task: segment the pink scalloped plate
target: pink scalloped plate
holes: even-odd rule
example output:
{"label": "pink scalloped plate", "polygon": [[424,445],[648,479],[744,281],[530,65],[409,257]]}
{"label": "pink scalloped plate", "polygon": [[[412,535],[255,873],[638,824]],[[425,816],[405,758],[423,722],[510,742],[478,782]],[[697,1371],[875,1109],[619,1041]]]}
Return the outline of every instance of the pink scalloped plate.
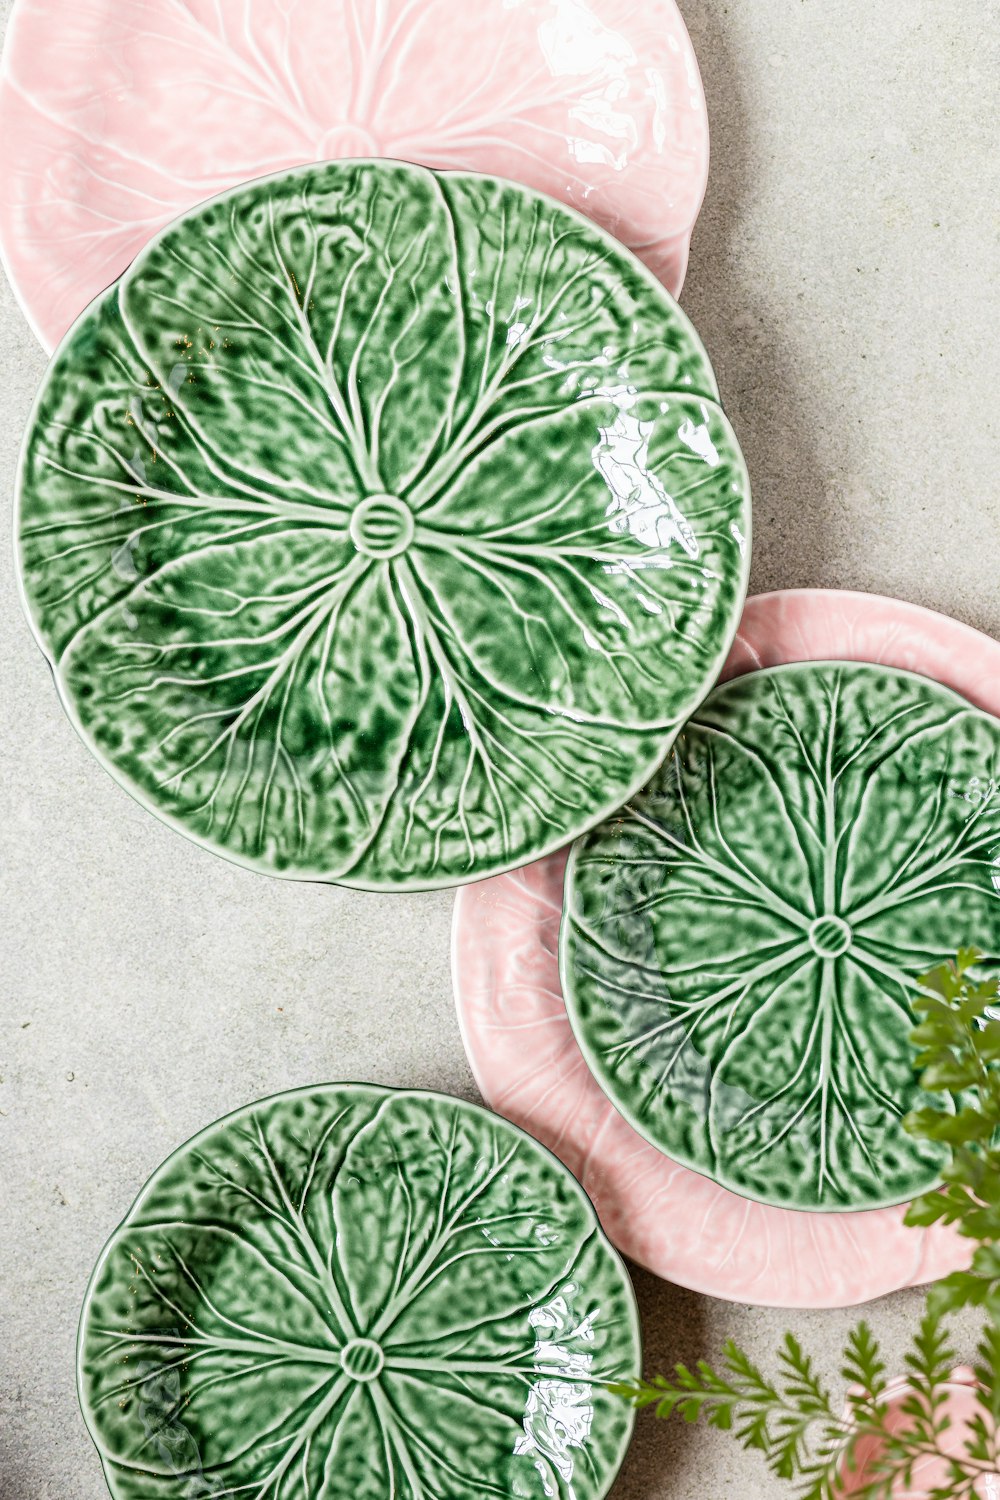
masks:
{"label": "pink scalloped plate", "polygon": [[0,75],[0,252],[17,295],[43,344],[51,349],[89,301],[115,279],[156,232],[191,206],[250,178],[317,159],[384,156],[508,177],[548,193],[587,214],[638,253],[675,296],[682,284],[692,231],[707,184],[709,121],[694,49],[673,0],[338,0],[18,0],[9,25]]}
{"label": "pink scalloped plate", "polygon": [[[715,1297],[760,1305],[819,1308],[857,1304],[906,1286],[920,1285],[967,1265],[972,1247],[945,1226],[920,1231],[903,1225],[904,1207],[864,1212],[798,1212],[756,1204],[671,1161],[640,1137],[615,1110],[590,1074],[571,1031],[560,988],[557,953],[565,850],[518,871],[459,891],[453,924],[453,975],[462,1036],[479,1087],[490,1105],[555,1151],[584,1184],[609,1236],[625,1255],[672,1282]],[[730,678],[763,667],[805,660],[841,659],[880,663],[921,673],[951,687],[985,710],[1000,717],[1000,643],[944,616],[913,605],[857,593],[803,589],[751,597],[723,675]]]}

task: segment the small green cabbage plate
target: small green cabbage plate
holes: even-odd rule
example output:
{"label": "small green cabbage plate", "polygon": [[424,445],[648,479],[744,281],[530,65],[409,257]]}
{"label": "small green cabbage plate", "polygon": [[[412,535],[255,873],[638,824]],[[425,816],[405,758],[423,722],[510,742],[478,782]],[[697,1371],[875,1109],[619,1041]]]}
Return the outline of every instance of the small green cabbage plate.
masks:
{"label": "small green cabbage plate", "polygon": [[179,1149],[156,1171],[101,1255],[87,1295],[80,1328],[78,1377],[82,1407],[115,1500],[186,1500],[228,1496],[275,1500],[602,1500],[613,1482],[631,1436],[633,1413],[606,1385],[639,1376],[641,1352],[635,1299],[626,1270],[602,1234],[589,1200],[564,1166],[523,1132],[482,1109],[444,1096],[359,1085],[330,1085],[274,1096],[221,1120]]}
{"label": "small green cabbage plate", "polygon": [[560,965],[569,1016],[596,1078],[627,1119],[665,1153],[752,1199],[796,1209],[855,1210],[898,1204],[934,1186],[947,1158],[942,1146],[909,1136],[902,1123],[908,1111],[926,1102],[914,1069],[912,1000],[918,979],[961,945],[978,944],[1000,959],[1000,722],[929,679],[882,667],[824,662],[755,671],[715,690],[677,740],[671,759],[623,812],[577,843],[569,860]]}

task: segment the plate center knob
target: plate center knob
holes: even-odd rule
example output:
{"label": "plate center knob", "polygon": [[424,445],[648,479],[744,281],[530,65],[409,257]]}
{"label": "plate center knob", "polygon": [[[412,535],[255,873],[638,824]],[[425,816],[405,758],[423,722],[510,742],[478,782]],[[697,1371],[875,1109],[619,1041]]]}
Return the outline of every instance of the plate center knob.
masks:
{"label": "plate center knob", "polygon": [[833,915],[825,915],[814,919],[809,930],[809,941],[815,953],[822,958],[835,958],[843,954],[851,946],[853,935],[849,924],[841,918]]}
{"label": "plate center knob", "polygon": [[363,1337],[350,1340],[343,1348],[340,1356],[342,1368],[349,1377],[358,1382],[370,1382],[380,1374],[384,1364],[384,1354],[379,1345],[372,1340]]}
{"label": "plate center knob", "polygon": [[373,558],[391,558],[403,552],[413,539],[415,526],[413,513],[402,499],[390,494],[375,494],[367,497],[355,508],[350,521],[350,535],[358,551]]}
{"label": "plate center knob", "polygon": [[351,122],[344,122],[329,129],[317,142],[317,160],[371,158],[383,155],[374,136],[365,126]]}

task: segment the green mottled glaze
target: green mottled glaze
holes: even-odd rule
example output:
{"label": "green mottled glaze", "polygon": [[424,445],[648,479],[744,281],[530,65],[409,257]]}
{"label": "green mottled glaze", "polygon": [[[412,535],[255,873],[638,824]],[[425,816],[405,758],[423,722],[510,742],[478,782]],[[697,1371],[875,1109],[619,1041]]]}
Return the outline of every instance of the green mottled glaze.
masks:
{"label": "green mottled glaze", "polygon": [[1000,723],[927,679],[875,666],[814,664],[758,671],[716,689],[678,739],[670,761],[621,814],[578,842],[570,859],[560,964],[571,1021],[599,1082],[626,1117],[664,1152],[752,1199],[802,1209],[860,1209],[902,1202],[937,1182],[944,1154],[904,1133],[901,1117],[919,1101],[910,1036],[914,979],[966,943],[1000,952]]}
{"label": "green mottled glaze", "polygon": [[163,233],[76,325],[51,364],[26,444],[20,483],[19,562],[28,608],[74,723],[111,772],[161,817],[221,854],[268,873],[385,889],[450,884],[513,866],[559,845],[611,812],[662,758],[673,734],[716,677],[735,629],[745,590],[749,509],[747,477],[704,351],[682,312],[635,259],[584,219],[528,190],[492,179],[381,162],[318,165],[245,186],[194,211]]}
{"label": "green mottled glaze", "polygon": [[240,1494],[268,1500],[600,1500],[611,1486],[631,1434],[632,1413],[605,1385],[639,1373],[638,1317],[629,1279],[579,1185],[557,1161],[522,1132],[480,1109],[446,1097],[352,1085],[333,1085],[276,1096],[222,1120],[181,1148],[155,1173],[102,1255],[90,1284],[79,1335],[79,1384],[83,1409],[115,1500],[174,1500]]}

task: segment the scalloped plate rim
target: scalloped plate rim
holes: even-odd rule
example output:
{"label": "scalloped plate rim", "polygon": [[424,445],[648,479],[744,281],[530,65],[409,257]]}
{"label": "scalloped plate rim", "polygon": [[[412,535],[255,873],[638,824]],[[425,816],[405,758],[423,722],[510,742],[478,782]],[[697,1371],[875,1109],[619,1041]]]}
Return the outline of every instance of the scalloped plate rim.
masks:
{"label": "scalloped plate rim", "polygon": [[[322,873],[308,874],[261,868],[252,860],[215,847],[124,779],[107,756],[84,733],[78,716],[63,689],[57,665],[43,640],[36,613],[28,599],[20,546],[25,461],[47,386],[48,367],[31,406],[16,461],[12,515],[14,567],[18,597],[34,639],[50,670],[60,704],[80,741],[117,786],[173,832],[205,852],[258,876],[306,884],[328,884],[377,894],[449,890],[516,870],[563,847],[566,839],[558,836],[533,852],[529,860],[521,860],[458,880],[448,877],[399,882],[334,879]],[[735,643],[748,593],[753,541],[752,490],[745,457],[740,449],[738,455],[746,493],[740,575],[736,581],[735,606],[710,670],[705,672],[703,689],[692,700],[683,718],[664,725],[664,737],[658,744],[655,758],[645,765],[624,794],[625,801],[638,792],[669,751],[684,722],[696,713],[715,685],[719,673]],[[712,362],[695,327],[674,297],[636,255],[583,213],[538,190],[514,182],[519,191],[541,199],[573,217],[620,253],[626,254],[656,292],[670,300],[713,377],[715,395],[708,397],[724,416]],[[266,174],[234,186],[186,210],[159,232],[164,235],[204,210],[248,189],[315,170],[318,164],[311,163]],[[512,182],[492,174],[453,169],[438,171],[399,158],[337,158],[334,165],[379,167],[398,164],[446,178]],[[159,241],[158,233],[118,279],[85,306],[52,353],[50,365],[96,307],[138,267]],[[623,805],[617,793],[613,801],[592,815],[582,833],[590,831]],[[661,726],[640,724],[639,729],[653,729]]]}
{"label": "scalloped plate rim", "polygon": [[[331,1090],[362,1090],[380,1095],[455,1104],[491,1122],[497,1122],[525,1140],[570,1179],[593,1223],[593,1229],[614,1266],[619,1270],[629,1309],[630,1331],[639,1372],[643,1368],[644,1340],[635,1289],[626,1260],[605,1232],[591,1200],[576,1175],[550,1149],[523,1128],[488,1107],[439,1090],[369,1082],[329,1081],[312,1085],[301,1085],[262,1096],[216,1118],[180,1143],[157,1163],[117,1224],[103,1242],[87,1282],[77,1324],[74,1365],[77,1402],[89,1437],[106,1472],[104,1461],[90,1419],[90,1408],[84,1397],[84,1330],[99,1276],[116,1241],[163,1172],[192,1147],[218,1129],[270,1105]],[[620,1447],[608,1472],[605,1497],[616,1483],[631,1446],[636,1414],[631,1408]]]}

